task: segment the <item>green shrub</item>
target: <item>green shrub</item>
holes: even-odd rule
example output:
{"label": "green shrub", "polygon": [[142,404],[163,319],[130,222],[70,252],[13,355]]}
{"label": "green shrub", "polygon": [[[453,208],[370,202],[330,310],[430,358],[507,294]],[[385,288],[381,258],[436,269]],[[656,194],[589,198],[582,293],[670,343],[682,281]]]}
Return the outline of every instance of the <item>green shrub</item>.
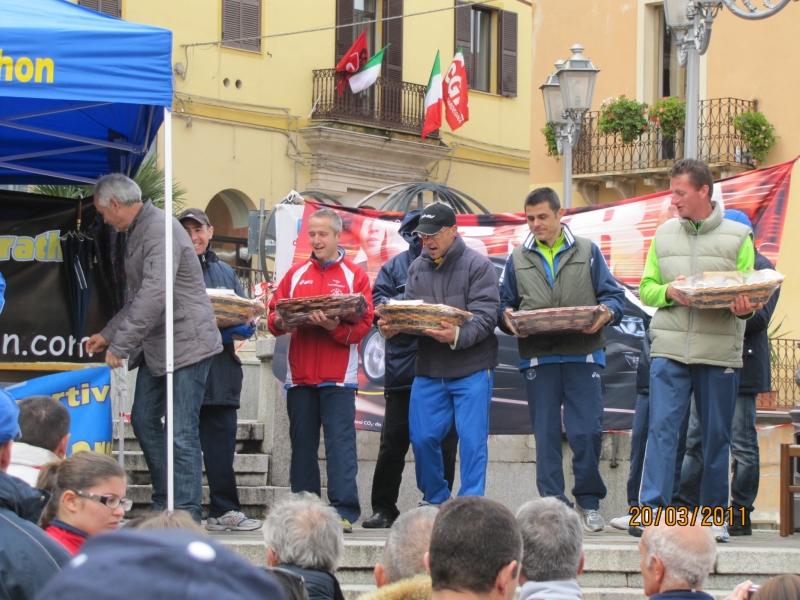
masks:
{"label": "green shrub", "polygon": [[661,132],[664,137],[675,138],[678,131],[685,128],[686,102],[676,97],[666,97],[659,100],[648,107],[648,115],[650,120]]}
{"label": "green shrub", "polygon": [[631,143],[637,140],[647,128],[647,104],[628,99],[623,94],[619,98],[609,98],[601,104],[598,122],[598,130],[605,135],[620,134],[623,143]]}
{"label": "green shrub", "polygon": [[779,137],[774,134],[774,126],[766,118],[763,113],[752,110],[748,110],[734,118],[733,126],[740,134],[743,144],[747,149],[757,165],[764,163],[770,150],[774,147]]}

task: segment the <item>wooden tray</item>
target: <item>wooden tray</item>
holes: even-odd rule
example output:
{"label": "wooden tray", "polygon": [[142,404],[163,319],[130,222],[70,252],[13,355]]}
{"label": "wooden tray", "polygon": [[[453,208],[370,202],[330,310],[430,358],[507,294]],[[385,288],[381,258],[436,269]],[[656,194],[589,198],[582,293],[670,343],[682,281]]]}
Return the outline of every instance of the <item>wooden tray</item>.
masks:
{"label": "wooden tray", "polygon": [[742,273],[737,271],[729,272],[707,272],[697,276],[689,278],[673,286],[686,297],[692,307],[705,309],[728,309],[733,301],[740,295],[747,296],[751,304],[765,303],[780,286],[785,277],[771,269]]}
{"label": "wooden tray", "polygon": [[510,320],[517,333],[523,335],[571,333],[580,332],[593,326],[601,316],[609,311],[603,306],[564,307],[512,312],[510,316]]}
{"label": "wooden tray", "polygon": [[393,328],[405,333],[416,335],[422,335],[424,330],[429,329],[442,330],[441,321],[446,321],[456,326],[462,326],[473,318],[472,313],[441,304],[430,304],[417,301],[395,301],[387,303],[382,303],[376,307],[376,313]]}
{"label": "wooden tray", "polygon": [[261,301],[243,298],[235,294],[234,290],[207,289],[215,315],[218,328],[226,328],[245,324],[252,322],[266,314],[266,308]]}
{"label": "wooden tray", "polygon": [[364,316],[368,307],[367,301],[361,292],[354,294],[337,294],[313,296],[297,298],[286,298],[277,300],[275,308],[285,323],[290,327],[304,326],[309,324],[311,313],[315,311],[322,311],[325,316],[330,319],[338,317],[342,322],[351,323],[358,323]]}

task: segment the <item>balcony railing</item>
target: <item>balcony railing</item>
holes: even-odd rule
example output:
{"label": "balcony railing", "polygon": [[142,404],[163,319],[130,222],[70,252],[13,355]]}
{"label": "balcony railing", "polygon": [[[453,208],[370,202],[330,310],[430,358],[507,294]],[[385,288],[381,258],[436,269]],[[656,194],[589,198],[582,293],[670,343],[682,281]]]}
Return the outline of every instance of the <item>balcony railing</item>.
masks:
{"label": "balcony railing", "polygon": [[771,353],[772,392],[768,394],[762,394],[759,398],[759,407],[782,410],[786,407],[790,408],[800,404],[800,389],[795,382],[794,374],[800,360],[800,340],[782,338],[778,339],[770,339]]}
{"label": "balcony railing", "polygon": [[[363,124],[373,127],[403,131],[417,134],[421,133],[425,118],[424,102],[427,86],[379,77],[376,84],[357,94],[353,94],[348,85],[343,85],[343,92],[340,98],[337,87],[341,76],[332,69],[313,70],[313,106],[311,118],[318,120],[332,120]],[[438,131],[431,134],[434,138],[438,136]]]}
{"label": "balcony railing", "polygon": [[[623,143],[618,134],[604,135],[597,130],[599,111],[591,111],[585,116],[579,141],[573,153],[573,174],[578,175],[657,171],[666,169],[683,157],[683,130],[679,131],[675,138],[664,138],[657,129],[648,130],[635,142],[628,144]],[[757,102],[730,98],[722,98],[701,101],[698,140],[698,157],[712,165],[741,165],[746,168],[753,164],[747,147],[743,145],[738,133],[733,126],[733,119],[744,112],[757,109]]]}

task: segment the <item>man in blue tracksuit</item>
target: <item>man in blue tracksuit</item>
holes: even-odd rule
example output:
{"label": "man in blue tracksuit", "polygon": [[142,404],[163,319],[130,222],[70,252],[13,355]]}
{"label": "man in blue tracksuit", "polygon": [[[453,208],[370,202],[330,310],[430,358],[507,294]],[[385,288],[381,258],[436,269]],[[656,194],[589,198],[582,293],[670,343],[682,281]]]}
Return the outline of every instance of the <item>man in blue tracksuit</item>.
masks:
{"label": "man in blue tracksuit", "polygon": [[[261,521],[247,518],[241,511],[233,463],[236,449],[237,418],[243,379],[242,362],[236,354],[235,341],[251,338],[256,329],[250,325],[241,325],[220,330],[224,350],[214,357],[207,377],[204,397],[199,420],[200,438],[210,495],[210,503],[206,529],[212,531],[251,531],[261,528]],[[208,217],[202,210],[191,208],[184,211],[178,218],[190,237],[201,265],[206,288],[234,290],[239,297],[246,297],[237,276],[232,267],[222,262],[209,246],[214,232]]]}
{"label": "man in blue tracksuit", "polygon": [[588,239],[575,237],[567,226],[560,224],[563,213],[557,193],[550,188],[538,188],[527,196],[524,208],[531,233],[507,260],[501,283],[501,307],[497,324],[508,333],[513,334],[508,315],[514,311],[562,307],[603,305],[607,310],[594,326],[582,332],[572,334],[519,336],[520,368],[525,374],[530,418],[536,442],[537,488],[541,496],[556,496],[571,506],[566,496],[562,465],[561,410],[568,441],[572,450],[575,481],[572,493],[578,505],[584,512],[584,528],[588,531],[601,531],[605,524],[597,510],[607,491],[599,471],[603,409],[600,370],[605,364],[603,326],[618,324],[624,313],[624,293],[613,278],[599,248]]}
{"label": "man in blue tracksuit", "polygon": [[[473,313],[472,319],[459,327],[441,320],[441,329],[428,329],[419,337],[415,379],[412,386],[409,413],[410,436],[415,458],[417,485],[428,503],[439,505],[452,496],[445,478],[441,444],[450,430],[454,417],[460,443],[461,486],[459,496],[484,494],[488,458],[489,410],[492,396],[493,370],[498,364],[498,341],[494,331],[499,302],[497,274],[490,260],[468,246],[458,233],[454,210],[444,203],[433,203],[422,211],[416,231],[424,245],[423,253],[410,265],[404,299],[446,305]],[[392,338],[398,333],[382,320],[378,322],[383,337]]]}

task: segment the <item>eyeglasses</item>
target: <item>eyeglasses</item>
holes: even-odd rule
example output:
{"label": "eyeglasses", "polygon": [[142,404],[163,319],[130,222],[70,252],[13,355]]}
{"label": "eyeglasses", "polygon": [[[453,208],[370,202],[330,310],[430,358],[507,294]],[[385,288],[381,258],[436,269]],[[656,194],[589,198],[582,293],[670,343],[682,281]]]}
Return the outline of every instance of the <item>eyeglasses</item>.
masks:
{"label": "eyeglasses", "polygon": [[417,233],[417,235],[420,239],[424,241],[426,240],[439,238],[445,231],[448,227],[444,227],[434,234],[429,234]]}
{"label": "eyeglasses", "polygon": [[97,495],[81,491],[71,490],[78,496],[94,500],[112,509],[114,509],[121,505],[124,512],[128,512],[132,507],[133,502],[131,499],[123,498],[122,499],[114,495]]}

